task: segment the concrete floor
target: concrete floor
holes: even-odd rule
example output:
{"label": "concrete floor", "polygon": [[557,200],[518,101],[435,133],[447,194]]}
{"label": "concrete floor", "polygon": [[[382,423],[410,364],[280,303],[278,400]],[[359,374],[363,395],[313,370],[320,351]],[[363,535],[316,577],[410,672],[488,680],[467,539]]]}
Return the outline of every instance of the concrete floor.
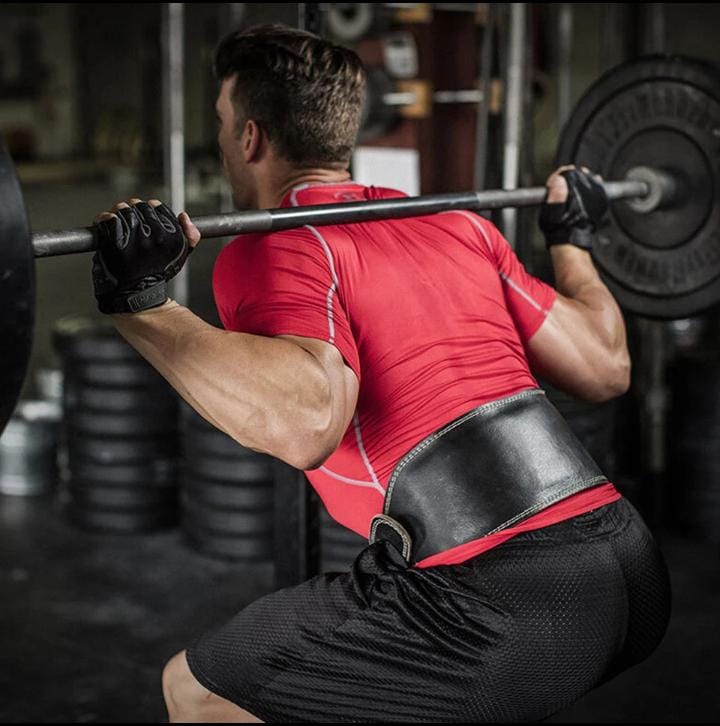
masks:
{"label": "concrete floor", "polygon": [[[0,497],[0,722],[163,722],[166,718],[160,691],[160,674],[165,661],[194,637],[271,589],[274,575],[270,564],[243,565],[210,559],[187,547],[178,530],[145,535],[99,535],[77,530],[64,521],[53,498]],[[674,587],[674,609],[670,629],[661,647],[650,659],[548,720],[552,722],[716,722],[720,720],[720,553],[717,547],[674,536],[660,538],[670,568]]]}

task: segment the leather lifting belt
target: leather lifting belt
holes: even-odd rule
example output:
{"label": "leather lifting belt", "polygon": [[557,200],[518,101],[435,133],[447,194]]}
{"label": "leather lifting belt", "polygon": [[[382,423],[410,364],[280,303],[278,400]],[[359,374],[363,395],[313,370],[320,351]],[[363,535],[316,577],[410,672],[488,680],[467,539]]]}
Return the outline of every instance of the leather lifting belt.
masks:
{"label": "leather lifting belt", "polygon": [[571,495],[607,481],[597,465],[570,429],[565,420],[540,389],[532,389],[478,407],[429,436],[410,451],[396,466],[390,478],[385,497],[383,514],[373,517],[369,540],[387,539],[391,541],[411,564],[462,544],[505,529]]}

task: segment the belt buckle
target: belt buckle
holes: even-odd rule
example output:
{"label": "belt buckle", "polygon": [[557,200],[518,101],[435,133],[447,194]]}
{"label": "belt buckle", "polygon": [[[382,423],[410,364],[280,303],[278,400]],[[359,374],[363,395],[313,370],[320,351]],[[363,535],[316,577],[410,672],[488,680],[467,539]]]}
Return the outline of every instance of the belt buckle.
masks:
{"label": "belt buckle", "polygon": [[369,537],[369,544],[373,544],[377,541],[387,541],[395,547],[402,555],[405,560],[409,563],[412,549],[412,539],[408,532],[398,521],[387,515],[383,514],[376,514],[371,521]]}

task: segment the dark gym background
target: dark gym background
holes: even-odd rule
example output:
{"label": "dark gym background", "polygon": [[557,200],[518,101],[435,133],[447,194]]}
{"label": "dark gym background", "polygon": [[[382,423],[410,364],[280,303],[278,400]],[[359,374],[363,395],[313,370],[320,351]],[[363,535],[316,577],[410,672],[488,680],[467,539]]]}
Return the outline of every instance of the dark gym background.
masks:
{"label": "dark gym background", "polygon": [[[211,558],[190,548],[177,529],[141,535],[92,534],[72,527],[60,514],[56,490],[39,497],[0,495],[0,721],[147,722],[165,719],[160,690],[162,664],[193,637],[274,588],[273,562],[246,564]],[[717,310],[690,319],[661,324],[627,316],[635,369],[631,392],[598,412],[567,410],[584,425],[617,486],[638,506],[655,532],[670,567],[674,590],[673,615],[668,635],[649,660],[549,720],[559,722],[717,722],[720,718],[720,666],[720,357]],[[98,212],[131,195],[168,197],[163,81],[168,5],[156,3],[0,3],[0,132],[16,162],[33,230],[86,226]],[[551,169],[561,118],[600,74],[620,62],[646,52],[678,53],[720,63],[720,4],[527,4],[523,141],[519,178],[523,184],[540,184]],[[230,210],[215,151],[214,84],[209,66],[215,43],[229,28],[274,21],[295,25],[325,20],[330,4],[184,3],[182,20],[186,208],[192,215]],[[377,60],[382,34],[400,30],[413,34],[418,44],[420,73],[473,88],[480,75],[488,5],[471,3],[371,4],[375,18],[363,37],[348,43],[363,49],[366,60]],[[96,317],[88,254],[40,260],[37,266],[37,316],[33,357],[23,396],[38,397],[37,372],[57,365],[50,332],[58,318],[74,312]],[[439,111],[436,119],[404,117],[363,139],[368,146],[414,148],[420,152],[420,190],[428,193],[472,188],[474,170],[441,155],[443,125],[454,123],[458,144],[475,129],[474,107]],[[211,266],[223,240],[206,240],[193,256],[189,281],[189,307],[216,323],[210,287]],[[484,172],[488,186],[498,186],[502,159],[503,108],[501,102],[490,112]],[[517,250],[539,276],[547,273],[547,260],[530,212],[519,216]],[[497,29],[490,73],[501,88],[506,79],[509,4],[490,4]],[[689,512],[683,496],[691,480],[705,483],[702,513]]]}

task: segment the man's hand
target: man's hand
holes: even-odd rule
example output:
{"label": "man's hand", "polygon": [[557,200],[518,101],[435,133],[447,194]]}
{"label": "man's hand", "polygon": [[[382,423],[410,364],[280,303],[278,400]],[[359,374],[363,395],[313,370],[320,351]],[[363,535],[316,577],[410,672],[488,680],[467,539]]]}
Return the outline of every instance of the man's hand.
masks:
{"label": "man's hand", "polygon": [[185,212],[178,219],[169,208],[157,200],[145,201],[135,198],[126,203],[122,202],[115,205],[110,212],[104,212],[95,217],[98,233],[98,249],[93,258],[93,282],[99,310],[104,313],[132,313],[160,306],[168,299],[167,284],[182,268],[189,253],[200,240],[200,233]]}
{"label": "man's hand", "polygon": [[594,175],[586,168],[579,169],[570,165],[558,168],[548,179],[546,185],[549,192],[540,210],[539,225],[546,239],[547,247],[559,244],[571,244],[590,252],[595,233],[608,208],[608,200],[600,176]]}

